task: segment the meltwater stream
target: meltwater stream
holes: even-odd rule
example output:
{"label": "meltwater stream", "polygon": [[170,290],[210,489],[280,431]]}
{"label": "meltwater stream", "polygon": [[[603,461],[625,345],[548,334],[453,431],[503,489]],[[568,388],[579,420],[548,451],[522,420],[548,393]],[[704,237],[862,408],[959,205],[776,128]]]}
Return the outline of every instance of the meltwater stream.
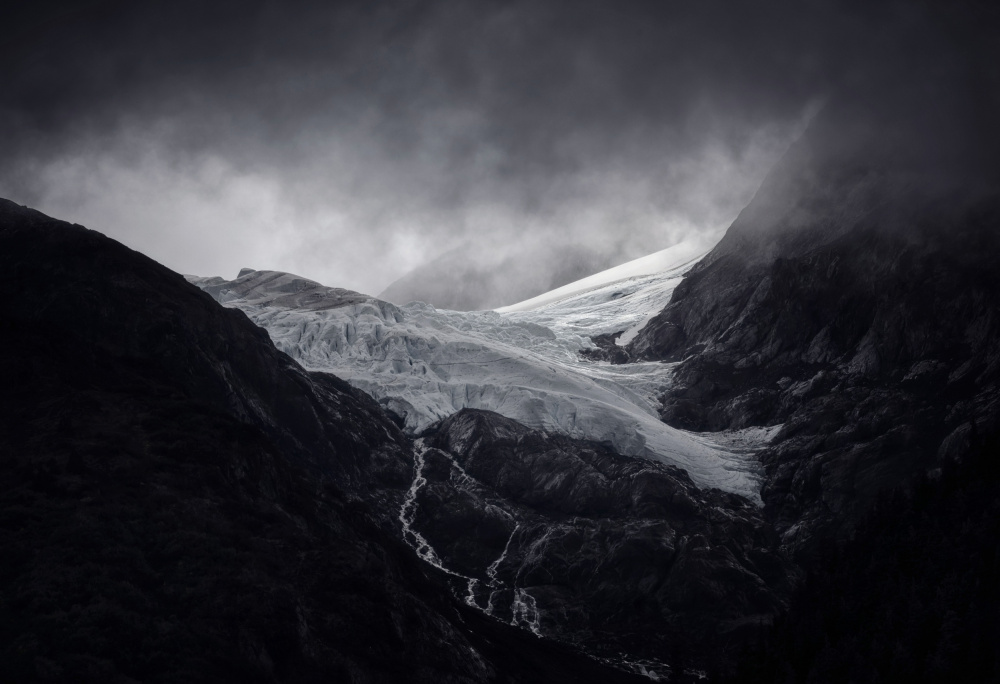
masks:
{"label": "meltwater stream", "polygon": [[[398,517],[402,528],[403,539],[421,559],[452,578],[465,583],[464,603],[495,617],[495,598],[504,588],[497,576],[497,570],[506,557],[510,544],[520,525],[516,525],[501,555],[485,569],[487,597],[484,607],[477,596],[481,581],[447,568],[429,541],[415,527],[419,492],[428,482],[423,473],[427,448],[419,438],[414,445],[414,476],[400,509]],[[543,636],[540,627],[540,615],[534,598],[524,588],[512,587],[513,597],[510,609],[512,617],[510,624],[527,629],[539,636]],[[465,478],[465,486],[478,486],[474,479],[469,476],[452,459],[452,471],[459,471],[459,478]],[[512,519],[511,514],[502,509],[498,509]]]}

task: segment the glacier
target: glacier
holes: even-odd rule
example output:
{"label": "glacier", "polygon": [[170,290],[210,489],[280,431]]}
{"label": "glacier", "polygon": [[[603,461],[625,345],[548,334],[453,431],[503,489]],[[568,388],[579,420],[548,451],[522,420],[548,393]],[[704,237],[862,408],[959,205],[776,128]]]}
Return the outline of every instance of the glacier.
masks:
{"label": "glacier", "polygon": [[625,343],[665,305],[686,271],[703,255],[694,245],[684,243],[588,277],[526,301],[489,311],[462,312],[437,309],[420,301],[398,306],[354,291],[330,287],[288,273],[244,269],[236,279],[188,276],[188,280],[209,293],[225,306],[237,308],[268,332],[275,345],[309,370],[333,373],[374,397],[383,406],[402,418],[406,432],[414,434],[463,408],[488,409],[537,429],[610,444],[620,453],[659,460],[683,468],[699,486],[720,488],[759,502],[759,466],[753,454],[775,434],[777,428],[715,433],[695,433],[673,428],[658,420],[656,398],[669,388],[674,364],[651,361],[618,365],[583,358],[578,350],[593,348],[592,336],[623,331],[618,343]]}

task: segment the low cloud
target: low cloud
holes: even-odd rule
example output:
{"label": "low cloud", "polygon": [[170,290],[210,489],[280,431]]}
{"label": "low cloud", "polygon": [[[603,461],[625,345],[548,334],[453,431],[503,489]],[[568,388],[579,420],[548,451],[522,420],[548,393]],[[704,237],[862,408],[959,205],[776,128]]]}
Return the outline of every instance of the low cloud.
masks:
{"label": "low cloud", "polygon": [[268,4],[103,3],[28,18],[1,53],[15,74],[0,100],[0,194],[108,234],[184,273],[232,275],[242,266],[288,270],[334,285],[376,293],[399,276],[464,244],[485,266],[521,249],[558,271],[561,255],[583,249],[615,264],[690,238],[709,242],[721,234],[826,95],[873,76],[883,79],[954,52],[960,65],[983,62],[963,32],[984,10],[976,2],[953,11],[949,36],[931,10],[909,2],[873,8],[818,0],[768,3],[429,2]]}

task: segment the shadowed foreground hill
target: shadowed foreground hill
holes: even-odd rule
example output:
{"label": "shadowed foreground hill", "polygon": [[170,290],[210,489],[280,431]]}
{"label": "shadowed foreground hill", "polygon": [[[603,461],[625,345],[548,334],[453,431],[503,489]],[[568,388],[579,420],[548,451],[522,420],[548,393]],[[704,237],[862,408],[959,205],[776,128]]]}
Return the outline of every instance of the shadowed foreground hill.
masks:
{"label": "shadowed foreground hill", "polygon": [[307,373],[281,352],[241,312],[224,309],[177,274],[99,234],[0,200],[0,287],[6,293],[0,332],[0,656],[5,677],[17,681],[352,681],[631,681],[626,677],[458,605],[393,535],[389,524],[411,475],[410,444],[374,402],[332,376]]}

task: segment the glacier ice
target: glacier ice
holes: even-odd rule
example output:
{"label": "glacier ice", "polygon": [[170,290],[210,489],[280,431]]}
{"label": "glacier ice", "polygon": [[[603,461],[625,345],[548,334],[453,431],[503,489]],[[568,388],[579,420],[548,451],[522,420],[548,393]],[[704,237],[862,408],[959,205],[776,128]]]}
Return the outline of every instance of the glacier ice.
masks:
{"label": "glacier ice", "polygon": [[616,365],[584,359],[577,351],[593,347],[591,336],[622,331],[626,340],[668,303],[672,291],[699,255],[683,244],[589,277],[527,301],[492,311],[461,312],[436,309],[419,301],[399,306],[348,290],[327,287],[294,275],[272,271],[249,271],[234,279],[188,277],[226,306],[238,308],[268,332],[276,345],[310,370],[332,372],[376,398],[381,404],[404,419],[405,429],[413,433],[465,407],[492,410],[536,429],[610,443],[621,453],[655,459],[684,468],[698,485],[718,487],[759,501],[757,464],[752,454],[773,435],[773,431],[744,432],[740,435],[686,432],[667,426],[657,418],[657,398],[670,384],[673,365],[655,362]]}

